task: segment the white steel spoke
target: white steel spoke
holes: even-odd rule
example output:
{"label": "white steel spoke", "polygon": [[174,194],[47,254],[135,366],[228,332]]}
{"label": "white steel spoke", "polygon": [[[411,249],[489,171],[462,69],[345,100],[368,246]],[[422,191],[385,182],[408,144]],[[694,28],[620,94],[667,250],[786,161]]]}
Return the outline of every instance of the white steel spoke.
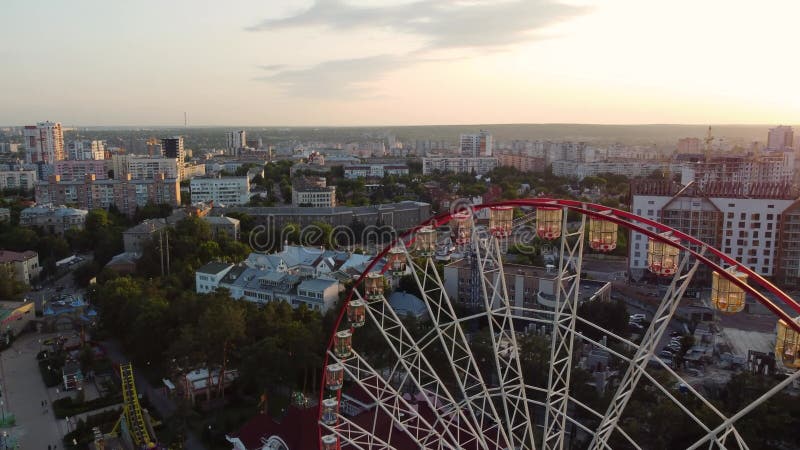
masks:
{"label": "white steel spoke", "polygon": [[466,404],[472,416],[477,419],[478,428],[486,433],[497,433],[498,448],[510,448],[510,441],[478,366],[470,345],[464,334],[432,258],[425,258],[424,267],[419,267],[407,253],[407,259],[413,277],[424,299],[432,324],[442,348],[446,355],[459,389],[464,393]]}
{"label": "white steel spoke", "polygon": [[[589,448],[596,450],[609,447],[608,442],[646,366],[652,357],[663,334],[667,330],[669,323],[677,308],[683,295],[699,265],[699,260],[695,259],[690,269],[684,275],[684,271],[692,258],[687,251],[680,259],[680,263],[669,287],[638,347],[600,425]],[[701,254],[705,252],[705,248],[700,250]]]}
{"label": "white steel spoke", "polygon": [[[420,393],[422,393],[429,408],[436,413],[436,424],[441,425],[454,442],[466,443],[472,441],[477,441],[481,449],[491,449],[490,441],[476,425],[478,420],[473,416],[468,416],[463,405],[458,402],[436,373],[420,347],[408,331],[392,307],[384,300],[367,303],[367,314],[371,321],[383,336],[387,344]],[[442,416],[440,411],[448,411],[449,420]],[[355,297],[361,299],[360,293],[355,290]]]}
{"label": "white steel spoke", "polygon": [[[448,449],[457,450],[460,446],[456,443],[447,443],[440,435],[448,430],[438,430],[421,415],[415,407],[408,403],[397,389],[391,385],[390,380],[385,379],[355,351],[350,358],[338,360],[348,377],[356,382],[361,388],[392,421],[401,430],[422,448],[429,449]],[[330,351],[330,357],[336,360],[336,355]]]}
{"label": "white steel spoke", "polygon": [[[570,234],[567,226],[568,212],[565,208],[562,217],[559,270],[556,280],[556,302],[551,345],[551,365],[548,381],[548,388],[544,435],[542,449],[547,450],[559,450],[565,447],[565,420],[568,406],[575,327],[580,289],[580,277],[586,217],[582,216],[580,227],[576,232]],[[574,274],[570,269],[570,263],[574,263]],[[570,238],[576,239],[571,243]]]}
{"label": "white steel spoke", "polygon": [[[485,308],[488,314],[489,333],[492,344],[495,367],[502,392],[502,402],[508,434],[512,440],[512,449],[535,449],[532,417],[529,410],[519,357],[519,350],[511,312],[511,307],[507,289],[499,239],[492,236],[487,240],[476,240],[476,257],[478,261],[482,294]],[[485,248],[485,256],[480,250]]]}

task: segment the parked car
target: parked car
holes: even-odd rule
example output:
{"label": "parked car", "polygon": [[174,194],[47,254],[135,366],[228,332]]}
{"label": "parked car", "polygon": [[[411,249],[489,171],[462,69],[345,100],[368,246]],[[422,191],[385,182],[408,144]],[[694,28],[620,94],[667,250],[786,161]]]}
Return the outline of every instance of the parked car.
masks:
{"label": "parked car", "polygon": [[671,338],[672,337],[681,337],[682,335],[682,333],[678,331],[674,331],[670,333]]}
{"label": "parked car", "polygon": [[646,318],[645,314],[637,313],[639,314],[633,314],[629,316],[629,321],[632,322],[641,322],[646,320]]}
{"label": "parked car", "polygon": [[666,349],[662,349],[658,354],[658,356],[671,359],[674,355],[672,352]]}

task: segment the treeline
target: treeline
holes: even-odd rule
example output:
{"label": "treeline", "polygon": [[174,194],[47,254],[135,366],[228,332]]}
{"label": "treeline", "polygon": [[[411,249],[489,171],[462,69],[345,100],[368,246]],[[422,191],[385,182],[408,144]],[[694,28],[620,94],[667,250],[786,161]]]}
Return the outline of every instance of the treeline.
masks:
{"label": "treeline", "polygon": [[119,339],[130,357],[138,364],[147,364],[164,373],[209,366],[213,368],[239,368],[240,378],[235,389],[241,394],[256,395],[279,385],[311,392],[317,388],[316,375],[322,371],[322,360],[333,316],[324,320],[322,315],[303,306],[294,309],[285,302],[271,302],[261,306],[250,302],[233,300],[225,289],[209,294],[199,294],[176,283],[172,277],[150,279],[125,276],[108,279],[90,289],[89,298],[99,309],[101,330]]}

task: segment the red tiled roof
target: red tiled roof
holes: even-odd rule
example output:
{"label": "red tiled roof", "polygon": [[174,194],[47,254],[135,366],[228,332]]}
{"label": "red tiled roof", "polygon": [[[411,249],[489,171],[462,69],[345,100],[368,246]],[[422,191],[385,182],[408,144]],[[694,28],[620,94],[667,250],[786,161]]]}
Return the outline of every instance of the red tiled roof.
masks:
{"label": "red tiled roof", "polygon": [[232,436],[240,439],[247,450],[259,450],[263,447],[262,438],[266,440],[273,436],[278,436],[287,444],[290,450],[300,450],[315,449],[319,447],[318,438],[318,408],[306,408],[302,409],[290,406],[280,422],[265,414],[259,414],[255,416],[242,426],[236,435]]}

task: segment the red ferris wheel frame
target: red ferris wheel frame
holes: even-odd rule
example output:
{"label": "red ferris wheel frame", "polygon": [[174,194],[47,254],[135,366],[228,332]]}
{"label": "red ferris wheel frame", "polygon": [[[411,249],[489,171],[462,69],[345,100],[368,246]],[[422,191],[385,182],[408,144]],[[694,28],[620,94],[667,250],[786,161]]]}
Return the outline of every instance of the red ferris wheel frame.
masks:
{"label": "red ferris wheel frame", "polygon": [[[423,227],[445,225],[457,214],[466,211],[476,212],[487,208],[504,206],[536,208],[541,207],[561,207],[594,218],[608,221],[645,235],[652,239],[671,245],[691,254],[695,258],[743,290],[771,311],[795,331],[800,333],[800,325],[778,305],[749,283],[741,280],[733,274],[684,242],[705,250],[742,273],[747,274],[748,279],[775,296],[782,302],[800,315],[800,303],[784,292],[771,282],[721,251],[692,236],[656,221],[642,217],[627,211],[598,204],[572,200],[545,198],[528,198],[473,205],[467,205],[463,208],[438,214],[405,232],[378,253],[354,283],[349,292],[335,323],[327,348],[332,348],[336,331],[340,326],[354,291],[392,247],[401,242],[408,244],[413,243],[415,233]],[[325,378],[323,375],[320,390],[320,420],[322,412],[321,406],[325,390]],[[329,359],[326,351],[323,368],[328,366]],[[322,427],[319,427],[319,439],[322,435]],[[646,226],[653,227],[656,231],[649,230]],[[678,238],[677,242],[669,237]],[[385,265],[382,272],[389,268]],[[341,397],[341,390],[337,395]]]}

